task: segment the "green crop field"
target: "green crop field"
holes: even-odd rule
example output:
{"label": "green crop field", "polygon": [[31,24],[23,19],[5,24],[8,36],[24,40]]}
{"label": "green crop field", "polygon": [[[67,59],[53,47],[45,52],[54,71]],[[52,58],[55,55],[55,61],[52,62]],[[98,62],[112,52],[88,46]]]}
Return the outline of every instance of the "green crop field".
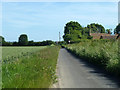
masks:
{"label": "green crop field", "polygon": [[26,54],[26,53],[39,51],[39,50],[47,47],[45,46],[41,47],[2,47],[2,56],[3,60],[7,58],[9,58],[13,56],[14,57],[22,56],[22,54]]}
{"label": "green crop field", "polygon": [[56,71],[56,67],[59,50],[59,47],[55,46],[51,46],[47,47],[4,47],[2,48],[3,52],[2,72],[2,88],[47,88],[51,86],[52,84],[56,82],[56,80],[57,76],[55,75]]}
{"label": "green crop field", "polygon": [[118,76],[120,75],[120,62],[118,52],[118,41],[107,41],[98,40],[94,41],[87,41],[81,42],[77,44],[66,45],[66,48],[73,53],[79,57],[84,59],[98,66],[103,68],[110,73]]}

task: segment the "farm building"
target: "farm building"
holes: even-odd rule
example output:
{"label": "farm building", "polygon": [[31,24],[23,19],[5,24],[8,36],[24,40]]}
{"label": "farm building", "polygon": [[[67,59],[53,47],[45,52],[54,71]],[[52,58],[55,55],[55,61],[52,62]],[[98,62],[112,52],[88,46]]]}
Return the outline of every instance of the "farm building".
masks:
{"label": "farm building", "polygon": [[[104,33],[90,33],[90,36],[92,36],[94,40],[95,39],[117,39],[118,35],[118,34],[113,35]],[[119,38],[120,38],[120,37],[119,36]]]}

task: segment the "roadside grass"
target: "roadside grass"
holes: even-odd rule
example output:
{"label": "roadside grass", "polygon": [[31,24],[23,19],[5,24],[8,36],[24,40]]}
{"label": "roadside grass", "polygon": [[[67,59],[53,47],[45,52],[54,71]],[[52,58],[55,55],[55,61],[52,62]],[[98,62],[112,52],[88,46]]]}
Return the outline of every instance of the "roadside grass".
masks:
{"label": "roadside grass", "polygon": [[93,41],[81,42],[77,44],[75,44],[67,45],[66,48],[73,53],[79,57],[88,61],[89,62],[91,62],[93,64],[103,68],[110,74],[117,76],[120,76],[120,61],[118,53],[118,41],[108,41],[110,40],[106,41],[98,40],[97,41]]}
{"label": "roadside grass", "polygon": [[28,54],[27,56],[19,58],[18,60],[14,61],[8,61],[8,63],[3,63],[2,68],[2,87],[5,88],[49,88],[53,83],[57,82],[56,79],[57,77],[55,73],[56,73],[56,67],[59,50],[59,47],[55,46],[50,46],[52,47],[48,47],[40,50],[31,54]]}

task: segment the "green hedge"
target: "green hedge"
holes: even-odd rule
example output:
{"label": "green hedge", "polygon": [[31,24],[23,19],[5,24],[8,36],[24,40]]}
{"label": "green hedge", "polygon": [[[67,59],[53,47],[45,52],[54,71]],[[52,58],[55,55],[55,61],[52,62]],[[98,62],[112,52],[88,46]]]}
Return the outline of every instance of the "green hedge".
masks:
{"label": "green hedge", "polygon": [[103,68],[108,72],[114,75],[119,76],[120,74],[120,62],[118,54],[118,41],[111,40],[113,41],[107,40],[91,40],[93,41],[86,42],[82,42],[75,44],[67,45],[65,46],[66,48],[67,49],[79,57],[84,59],[94,64],[95,65],[96,65]]}

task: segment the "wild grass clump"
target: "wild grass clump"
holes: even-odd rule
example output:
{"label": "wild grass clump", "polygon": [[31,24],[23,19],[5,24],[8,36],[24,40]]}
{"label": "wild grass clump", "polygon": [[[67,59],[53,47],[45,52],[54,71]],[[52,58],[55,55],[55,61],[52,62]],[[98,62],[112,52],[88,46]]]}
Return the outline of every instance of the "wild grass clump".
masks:
{"label": "wild grass clump", "polygon": [[95,41],[83,42],[76,44],[67,45],[66,47],[67,49],[81,58],[82,58],[98,66],[103,68],[110,73],[118,76],[120,75],[120,61],[118,53],[118,41],[102,40],[96,40],[98,41],[93,40]]}
{"label": "wild grass clump", "polygon": [[48,88],[54,83],[58,81],[56,79],[57,77],[55,73],[56,73],[56,67],[58,55],[59,49],[59,47],[53,46],[52,47],[48,47],[40,50],[31,54],[28,54],[28,56],[22,57],[17,60],[13,61],[14,62],[9,61],[9,63],[3,63],[2,68],[2,87],[5,88]]}

